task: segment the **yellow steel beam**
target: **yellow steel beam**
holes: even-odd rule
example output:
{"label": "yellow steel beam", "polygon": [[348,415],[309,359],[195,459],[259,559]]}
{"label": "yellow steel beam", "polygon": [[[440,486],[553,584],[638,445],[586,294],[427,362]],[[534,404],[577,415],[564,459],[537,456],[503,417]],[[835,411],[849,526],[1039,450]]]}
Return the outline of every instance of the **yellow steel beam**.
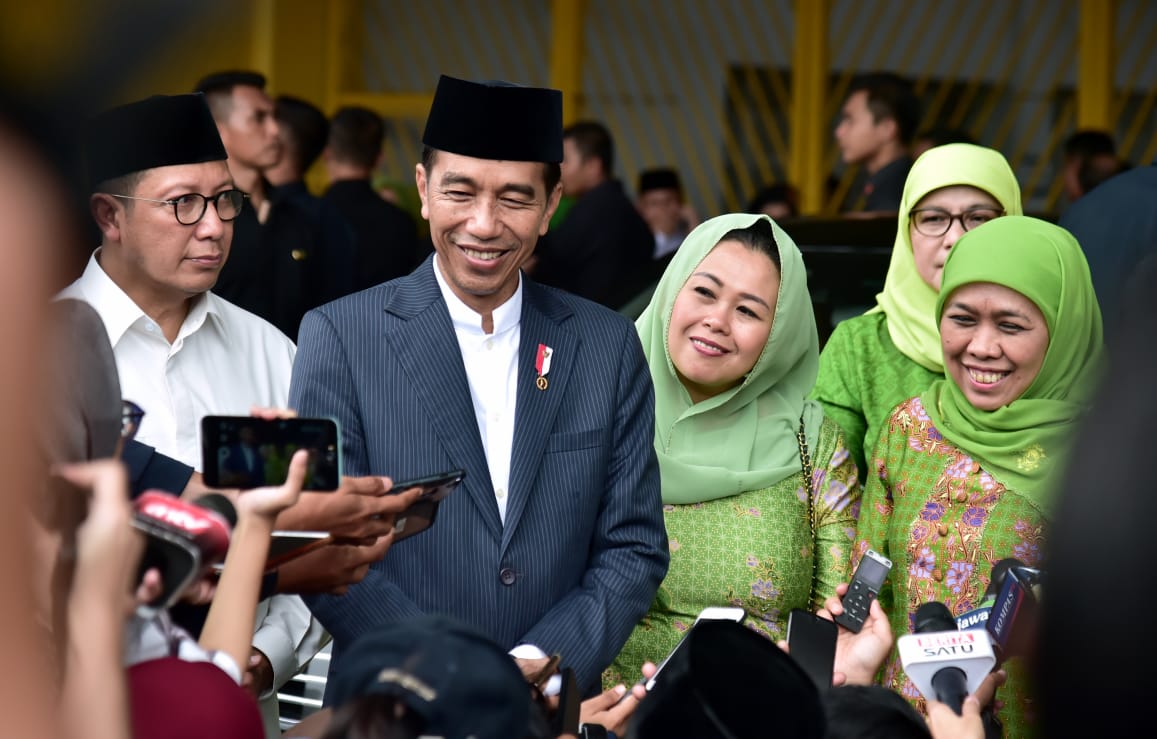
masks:
{"label": "yellow steel beam", "polygon": [[1113,42],[1117,3],[1113,0],[1081,0],[1078,30],[1078,68],[1076,92],[1076,124],[1079,129],[1113,130],[1113,122],[1111,118],[1115,61],[1113,51]]}
{"label": "yellow steel beam", "polygon": [[801,213],[812,214],[820,212],[823,206],[824,163],[824,146],[828,133],[828,122],[824,115],[829,67],[828,28],[832,0],[795,0],[795,43],[792,54],[793,80],[791,110],[791,145],[788,171],[790,181],[800,189]]}
{"label": "yellow steel beam", "polygon": [[582,38],[584,7],[584,0],[551,0],[551,16],[550,85],[563,93],[563,124],[568,124],[581,118],[580,101],[582,82]]}

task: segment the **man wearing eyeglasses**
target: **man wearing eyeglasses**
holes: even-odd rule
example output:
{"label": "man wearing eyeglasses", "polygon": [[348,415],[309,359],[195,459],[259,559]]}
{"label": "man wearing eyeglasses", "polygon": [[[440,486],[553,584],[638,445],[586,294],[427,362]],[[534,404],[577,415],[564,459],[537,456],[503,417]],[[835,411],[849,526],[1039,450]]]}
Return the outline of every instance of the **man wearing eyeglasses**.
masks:
{"label": "man wearing eyeglasses", "polygon": [[[210,293],[229,255],[233,221],[245,206],[246,196],[234,186],[220,137],[202,95],[155,97],[109,110],[88,123],[85,146],[91,195],[90,209],[103,237],[81,277],[60,294],[90,303],[100,315],[111,342],[124,394],[148,411],[136,439],[197,470],[201,467],[200,418],[207,414],[247,415],[253,406],[282,407],[286,406],[295,345],[272,324]],[[326,635],[298,597],[278,596],[262,603],[252,646],[262,661],[257,674],[269,684],[259,686],[268,727],[276,733],[276,689],[302,668],[320,648]]]}

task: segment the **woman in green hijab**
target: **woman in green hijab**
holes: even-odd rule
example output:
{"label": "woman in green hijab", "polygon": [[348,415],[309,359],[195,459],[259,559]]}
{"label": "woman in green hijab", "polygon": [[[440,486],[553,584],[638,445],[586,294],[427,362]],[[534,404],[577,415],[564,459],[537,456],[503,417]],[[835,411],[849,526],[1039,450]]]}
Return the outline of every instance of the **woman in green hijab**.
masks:
{"label": "woman in green hijab", "polygon": [[823,350],[817,382],[812,395],[824,408],[825,414],[840,425],[863,478],[870,474],[866,458],[876,443],[880,426],[897,403],[923,391],[942,374],[939,339],[934,313],[941,271],[950,249],[967,230],[1001,215],[1021,215],[1020,187],[1006,159],[996,150],[969,144],[952,144],[930,149],[914,163],[906,181],[899,213],[897,235],[883,291],[877,297],[877,305],[865,315],[839,322]]}
{"label": "woman in green hijab", "polygon": [[[962,237],[949,254],[934,315],[939,318],[944,374],[921,394],[898,405],[886,422],[874,454],[875,468],[867,483],[854,559],[871,547],[895,562],[890,577],[878,596],[896,634],[908,633],[917,606],[930,601],[943,602],[956,617],[978,606],[988,585],[994,562],[1013,557],[1032,567],[1040,566],[1056,490],[1055,480],[1066,464],[1070,439],[1094,388],[1103,353],[1101,317],[1085,258],[1076,240],[1060,227],[1032,218],[1012,215],[978,227]],[[1003,693],[1005,737],[1032,735],[1031,711],[1023,673],[1013,659]],[[883,683],[919,705],[920,695],[905,674],[895,648],[883,669]]]}
{"label": "woman in green hijab", "polygon": [[649,611],[605,676],[608,685],[636,679],[644,662],[661,660],[677,643],[704,607],[737,606],[746,609],[750,624],[773,640],[784,639],[786,618],[792,608],[814,609],[847,578],[860,489],[838,426],[825,418],[819,404],[805,399],[815,380],[818,362],[818,340],[802,256],[790,238],[766,216],[734,214],[707,220],[688,236],[663,275],[652,300],[636,323],[654,380],[656,397],[655,444],[660,465],[665,518],[671,555],[669,571]]}

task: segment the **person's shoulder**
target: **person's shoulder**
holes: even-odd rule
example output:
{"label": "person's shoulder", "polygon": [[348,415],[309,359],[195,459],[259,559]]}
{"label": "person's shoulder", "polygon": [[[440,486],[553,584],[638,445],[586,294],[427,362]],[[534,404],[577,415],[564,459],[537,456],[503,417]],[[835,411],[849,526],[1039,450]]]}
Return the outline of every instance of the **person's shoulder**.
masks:
{"label": "person's shoulder", "polygon": [[282,344],[292,348],[293,342],[281,330],[265,319],[209,291],[206,295],[206,300],[210,301],[210,309],[228,332],[238,331],[243,333],[250,339],[259,339],[268,344]]}

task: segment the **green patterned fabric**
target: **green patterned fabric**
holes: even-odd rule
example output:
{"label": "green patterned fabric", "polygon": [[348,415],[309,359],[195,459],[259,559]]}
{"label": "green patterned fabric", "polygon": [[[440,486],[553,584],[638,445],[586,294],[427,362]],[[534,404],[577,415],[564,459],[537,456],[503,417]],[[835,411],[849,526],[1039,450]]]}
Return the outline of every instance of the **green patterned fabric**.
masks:
{"label": "green patterned fabric", "polygon": [[877,297],[877,305],[870,313],[883,312],[891,318],[888,327],[895,346],[904,354],[927,369],[940,372],[943,368],[938,325],[938,314],[934,309],[938,292],[919,275],[915,261],[909,228],[909,212],[929,193],[944,187],[966,185],[985,191],[998,201],[1008,215],[1022,215],[1020,187],[1007,160],[996,150],[970,144],[957,143],[931,148],[915,161],[906,180],[899,211],[897,235],[883,291]]}
{"label": "green patterned fabric", "polygon": [[[1039,566],[1044,556],[1046,513],[1018,491],[1004,487],[976,460],[942,438],[918,397],[904,402],[891,414],[872,459],[874,471],[866,483],[853,564],[870,548],[893,560],[893,569],[878,598],[889,617],[893,634],[911,633],[916,608],[929,601],[943,602],[955,617],[973,609],[982,601],[995,562],[1012,556],[1031,566]],[[1016,658],[1005,664],[1010,680],[996,695],[1006,703],[1000,714],[1007,739],[1033,735],[1034,717],[1023,667]],[[900,693],[923,712],[924,701],[905,673],[897,651],[894,647],[882,670],[882,684]]]}
{"label": "green patterned fabric", "polygon": [[813,464],[812,492],[817,518],[817,539],[813,544],[802,480],[799,474],[765,488],[730,497],[685,505],[663,505],[671,558],[668,573],[650,609],[603,678],[607,686],[637,681],[644,661],[658,662],[675,646],[702,609],[708,606],[741,606],[749,613],[749,625],[776,641],[785,638],[786,619],[791,608],[813,609],[808,602],[812,576],[812,551],[818,551],[816,597],[820,601],[833,594],[836,585],[849,579],[849,563],[859,504],[860,484],[837,425],[825,419],[820,426],[818,443],[809,448]]}
{"label": "green patterned fabric", "polygon": [[921,398],[932,419],[948,439],[984,461],[985,467],[1000,481],[1032,499],[1037,506],[1047,511],[1055,497],[1055,475],[1062,473],[1075,429],[1095,389],[1104,354],[1102,320],[1084,253],[1073,236],[1058,226],[1031,217],[1013,216],[992,221],[964,235],[952,249],[944,267],[942,292],[936,307],[939,316],[956,288],[973,283],[993,283],[1007,287],[1030,299],[1043,314],[1049,330],[1048,349],[1038,375],[1023,394],[1007,405],[992,411],[976,409],[949,376],[931,385]]}
{"label": "green patterned fabric", "polygon": [[[660,466],[663,502],[684,504],[725,497],[768,486],[799,473],[800,467],[796,434],[802,414],[809,433],[817,433],[823,412],[818,404],[804,399],[815,383],[818,364],[818,335],[802,256],[792,239],[766,215],[731,214],[709,219],[691,232],[681,245],[660,280],[650,304],[635,323],[655,384],[655,444]],[[668,332],[676,297],[694,271],[727,232],[749,227],[760,219],[770,222],[780,257],[780,284],[771,333],[758,361],[738,386],[695,404],[674,369],[668,346]]]}
{"label": "green patterned fabric", "polygon": [[861,481],[867,477],[866,457],[871,453],[879,436],[879,429],[896,405],[922,392],[944,375],[925,368],[902,353],[895,347],[888,330],[888,316],[883,313],[873,313],[844,320],[838,324],[821,353],[819,373],[812,395],[823,407],[825,416],[838,423],[844,432],[847,446],[861,473]]}

